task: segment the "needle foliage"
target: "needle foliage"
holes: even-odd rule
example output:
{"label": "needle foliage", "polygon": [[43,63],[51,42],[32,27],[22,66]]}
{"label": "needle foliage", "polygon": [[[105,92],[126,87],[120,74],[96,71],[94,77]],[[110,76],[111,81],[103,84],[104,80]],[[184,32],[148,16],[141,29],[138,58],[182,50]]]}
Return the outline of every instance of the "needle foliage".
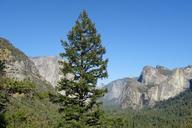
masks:
{"label": "needle foliage", "polygon": [[[58,84],[57,90],[66,92],[64,95],[60,94],[58,101],[60,105],[60,111],[63,115],[63,124],[60,125],[63,127],[76,128],[97,127],[101,127],[101,118],[103,114],[102,110],[100,109],[100,105],[99,98],[103,96],[105,92],[105,90],[97,88],[96,86],[98,79],[106,78],[108,76],[107,71],[107,66],[108,60],[103,58],[106,51],[102,44],[100,35],[98,34],[94,24],[88,16],[86,11],[83,11],[80,15],[76,23],[72,28],[68,35],[68,41],[62,41],[62,46],[63,44],[64,52],[60,54],[64,61],[60,62],[62,68],[61,69],[63,77]],[[68,78],[69,75],[73,77]]]}

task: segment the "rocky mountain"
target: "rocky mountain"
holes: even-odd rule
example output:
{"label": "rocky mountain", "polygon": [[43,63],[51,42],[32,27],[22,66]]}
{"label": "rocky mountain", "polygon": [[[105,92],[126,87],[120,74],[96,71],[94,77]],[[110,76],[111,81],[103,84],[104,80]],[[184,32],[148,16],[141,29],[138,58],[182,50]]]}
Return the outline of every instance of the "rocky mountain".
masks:
{"label": "rocky mountain", "polygon": [[112,82],[106,86],[108,88],[109,92],[105,95],[104,100],[104,104],[113,102],[114,103],[124,109],[127,108],[140,109],[144,107],[145,106],[154,106],[157,102],[167,100],[178,95],[188,89],[191,89],[192,83],[192,66],[190,66],[183,68],[178,68],[171,70],[166,68],[162,66],[153,67],[149,66],[145,66],[147,67],[144,67],[139,79],[131,78],[127,78],[120,80]]}
{"label": "rocky mountain", "polygon": [[[178,95],[188,89],[192,89],[192,66],[188,66],[183,68],[178,68],[170,70],[162,66],[153,67],[149,66],[145,66],[139,78],[126,78],[114,81],[104,87],[108,89],[108,93],[104,96],[103,101],[104,101],[104,105],[115,106],[121,107],[123,109],[127,108],[140,109],[146,106],[154,106],[157,102],[167,100]],[[59,66],[58,62],[60,57],[37,57],[29,59],[25,54],[18,49],[13,46],[9,41],[3,38],[0,38],[0,49],[7,49],[11,55],[8,59],[8,63],[6,66],[6,73],[7,77],[9,77],[20,80],[29,79],[33,81],[38,84],[39,90],[53,90],[49,83],[54,87],[55,87],[60,77],[59,74]]]}
{"label": "rocky mountain", "polygon": [[43,90],[44,91],[49,90],[53,90],[52,86],[39,74],[39,70],[38,70],[33,62],[33,61],[30,60],[28,56],[26,56],[23,52],[16,48],[7,40],[3,38],[0,38],[0,47],[1,49],[5,49],[10,52],[8,53],[10,54],[8,60],[7,58],[6,69],[6,75],[7,77],[19,80],[23,80],[28,79],[32,81],[38,85],[39,85],[38,87],[39,91]]}
{"label": "rocky mountain", "polygon": [[59,74],[59,65],[58,61],[60,60],[59,57],[55,56],[51,56],[47,57],[34,57],[30,59],[33,61],[41,76],[45,78],[45,80],[46,80],[51,83],[54,87],[57,85],[57,81],[58,81],[60,77]]}
{"label": "rocky mountain", "polygon": [[23,52],[16,48],[6,39],[0,38],[0,59],[5,61],[6,73],[2,74],[7,76],[0,76],[0,128],[14,127],[21,128],[21,127],[26,128],[41,128],[39,127],[49,128],[58,127],[58,122],[62,119],[58,111],[58,105],[51,102],[50,99],[50,94],[55,95],[55,90],[50,83],[45,80],[40,74],[34,63]]}
{"label": "rocky mountain", "polygon": [[116,80],[112,82],[105,86],[103,87],[108,89],[106,90],[108,91],[104,98],[103,97],[104,105],[104,106],[109,107],[113,106],[117,106],[118,107],[121,103],[121,98],[120,100],[121,95],[129,80],[129,78],[126,78],[122,79]]}
{"label": "rocky mountain", "polygon": [[[54,87],[57,86],[58,81],[59,81],[62,76],[61,74],[60,76],[60,68],[59,61],[63,61],[62,60],[60,57],[56,56],[42,56],[40,57],[36,57],[30,58],[34,63],[39,72],[40,75]],[[72,74],[68,74],[66,77],[66,78],[71,79],[73,79],[73,75]]]}
{"label": "rocky mountain", "polygon": [[[140,109],[146,106],[150,106],[150,107],[154,106],[157,102],[166,100],[168,99],[176,96],[188,89],[192,88],[192,66],[185,67],[183,68],[179,68],[173,69],[171,70],[162,66],[150,67],[152,66],[145,66],[139,78],[126,78],[114,81],[103,87],[108,89],[108,93],[104,96],[103,100],[104,102],[104,106],[114,106],[119,107],[123,109],[127,108]],[[60,76],[59,75],[59,66],[58,62],[59,58],[57,57],[34,57],[36,58],[31,58],[39,72],[41,76],[45,78],[48,81],[55,87]]]}

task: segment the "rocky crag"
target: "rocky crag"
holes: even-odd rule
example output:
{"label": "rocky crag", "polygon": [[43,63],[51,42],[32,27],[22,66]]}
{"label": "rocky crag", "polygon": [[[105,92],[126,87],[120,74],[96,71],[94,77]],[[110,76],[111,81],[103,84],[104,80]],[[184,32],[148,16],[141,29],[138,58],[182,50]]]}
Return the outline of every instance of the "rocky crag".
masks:
{"label": "rocky crag", "polygon": [[149,66],[145,66],[147,67],[144,67],[142,72],[139,78],[138,79],[132,78],[127,78],[119,80],[112,82],[105,87],[107,87],[109,92],[105,95],[104,100],[104,104],[113,102],[113,104],[115,100],[116,105],[118,105],[123,109],[130,108],[128,107],[135,109],[140,109],[144,107],[144,106],[148,106],[152,107],[154,106],[156,102],[163,101],[176,96],[182,92],[186,90],[191,88],[192,84],[192,66],[190,66],[183,68],[178,68],[171,70],[166,68],[162,66],[153,67]]}

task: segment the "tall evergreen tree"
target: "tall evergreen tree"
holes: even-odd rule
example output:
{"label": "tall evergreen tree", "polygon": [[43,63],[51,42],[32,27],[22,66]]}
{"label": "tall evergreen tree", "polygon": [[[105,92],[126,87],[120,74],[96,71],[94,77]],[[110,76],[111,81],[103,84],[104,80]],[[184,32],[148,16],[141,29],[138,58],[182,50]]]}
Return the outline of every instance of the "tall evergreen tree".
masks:
{"label": "tall evergreen tree", "polygon": [[[105,92],[105,90],[97,88],[96,86],[98,79],[106,78],[108,76],[107,71],[107,66],[108,60],[103,58],[103,56],[105,53],[105,49],[102,45],[100,36],[96,30],[95,25],[87,15],[86,11],[83,11],[80,15],[75,25],[69,33],[68,36],[68,41],[61,41],[64,48],[64,53],[61,53],[61,57],[65,60],[60,62],[61,66],[61,70],[64,77],[60,81],[58,84],[58,91],[65,91],[64,95],[60,94],[58,100],[61,106],[60,111],[63,115],[63,121],[64,127],[82,128],[91,127],[100,127],[101,123],[102,110],[100,109],[100,105],[99,98],[103,96]],[[69,79],[69,75],[73,75],[72,79]]]}

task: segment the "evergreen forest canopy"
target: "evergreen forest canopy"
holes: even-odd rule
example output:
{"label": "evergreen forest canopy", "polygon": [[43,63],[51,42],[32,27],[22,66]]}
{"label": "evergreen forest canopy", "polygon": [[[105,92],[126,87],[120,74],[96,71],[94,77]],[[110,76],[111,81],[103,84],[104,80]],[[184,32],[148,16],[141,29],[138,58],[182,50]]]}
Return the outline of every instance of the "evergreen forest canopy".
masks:
{"label": "evergreen forest canopy", "polygon": [[[45,90],[38,88],[41,86],[49,86],[42,82],[41,85],[30,79],[18,80],[6,76],[6,65],[10,62],[9,58],[14,55],[15,56],[14,61],[19,60],[27,60],[26,56],[17,49],[16,49],[5,40],[0,40],[0,127],[3,128],[76,128],[192,128],[192,93],[190,89],[174,98],[159,103],[153,108],[145,108],[139,111],[129,109],[123,110],[112,110],[109,108],[102,108],[102,104],[99,99],[106,93],[106,90],[96,88],[96,84],[99,79],[106,78],[108,74],[106,69],[107,67],[108,60],[103,57],[106,51],[102,44],[100,36],[97,32],[95,25],[88,16],[87,12],[83,11],[80,15],[75,25],[69,33],[67,41],[62,41],[64,52],[60,54],[64,61],[60,62],[63,77],[58,83],[56,90],[49,88]],[[69,74],[72,74],[74,78],[70,79],[65,77]],[[62,91],[66,93],[57,93]]]}

